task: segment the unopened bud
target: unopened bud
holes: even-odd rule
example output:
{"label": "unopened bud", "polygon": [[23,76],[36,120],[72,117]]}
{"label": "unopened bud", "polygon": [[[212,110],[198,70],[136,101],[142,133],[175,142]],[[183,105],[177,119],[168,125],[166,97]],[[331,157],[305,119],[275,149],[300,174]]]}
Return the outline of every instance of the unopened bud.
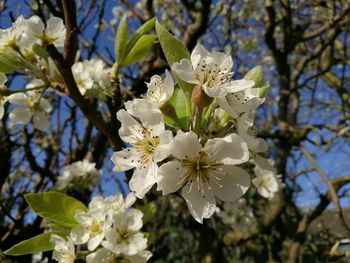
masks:
{"label": "unopened bud", "polygon": [[213,98],[208,96],[199,85],[197,85],[193,88],[192,93],[192,100],[196,105],[196,106],[200,108],[204,108],[210,105],[213,100]]}

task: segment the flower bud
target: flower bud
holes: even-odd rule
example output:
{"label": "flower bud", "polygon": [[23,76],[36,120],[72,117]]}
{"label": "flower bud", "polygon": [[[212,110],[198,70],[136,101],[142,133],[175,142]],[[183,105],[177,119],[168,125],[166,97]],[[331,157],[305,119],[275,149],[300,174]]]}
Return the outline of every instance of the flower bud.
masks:
{"label": "flower bud", "polygon": [[196,106],[200,108],[204,108],[210,105],[213,100],[213,98],[208,96],[199,85],[197,85],[193,88],[192,93],[192,100],[196,105]]}

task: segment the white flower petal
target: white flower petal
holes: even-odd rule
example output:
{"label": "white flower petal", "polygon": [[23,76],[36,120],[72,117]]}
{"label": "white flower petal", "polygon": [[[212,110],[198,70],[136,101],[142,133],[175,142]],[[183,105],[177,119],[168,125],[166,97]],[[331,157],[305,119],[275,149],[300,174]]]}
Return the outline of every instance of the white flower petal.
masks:
{"label": "white flower petal", "polygon": [[71,231],[71,237],[75,245],[76,244],[83,244],[87,242],[88,242],[90,236],[89,232],[84,229],[85,228],[79,227],[77,228],[73,228]]}
{"label": "white flower petal", "polygon": [[176,192],[181,186],[181,179],[183,175],[185,175],[186,171],[183,167],[180,161],[176,160],[165,163],[161,166],[158,171],[158,179],[157,186],[158,184],[157,190],[162,192],[163,195],[166,195],[170,193]]}
{"label": "white flower petal", "polygon": [[217,138],[208,140],[204,148],[209,154],[209,158],[216,161],[221,162],[227,165],[235,165],[243,163],[249,161],[249,151],[246,143],[241,137],[236,134],[231,134],[223,138]]}
{"label": "white flower petal", "polygon": [[134,148],[130,148],[115,152],[114,152],[111,158],[111,159],[115,165],[115,166],[112,171],[125,171],[133,168],[142,165],[141,161],[142,157],[142,154]]}
{"label": "white flower petal", "polygon": [[198,184],[198,182],[194,182],[191,184],[187,184],[182,190],[182,195],[186,202],[192,216],[197,222],[202,223],[204,219],[210,218],[215,212],[216,208],[216,203],[213,191],[209,189],[207,184]]}
{"label": "white flower petal", "polygon": [[196,84],[200,84],[200,82],[196,79],[195,78],[195,73],[191,63],[188,59],[182,59],[181,61],[173,64],[172,67],[172,72],[180,78],[185,81],[189,83]]}
{"label": "white flower petal", "polygon": [[173,139],[172,133],[170,130],[166,130],[159,135],[159,140],[160,140],[159,144],[155,150],[154,156],[153,159],[155,162],[159,162],[163,160],[170,155],[170,148],[172,139]]}
{"label": "white flower petal", "polygon": [[136,197],[134,193],[132,192],[130,192],[125,199],[125,206],[127,207],[131,207],[136,201]]}
{"label": "white flower petal", "polygon": [[88,242],[88,250],[91,251],[95,250],[102,242],[104,238],[104,234],[102,232],[102,234],[91,237]]}
{"label": "white flower petal", "polygon": [[191,61],[194,69],[195,68],[196,68],[200,60],[208,56],[209,54],[209,52],[199,43],[198,43],[193,50],[191,54]]}
{"label": "white flower petal", "polygon": [[45,131],[49,129],[50,127],[50,122],[47,114],[43,112],[36,112],[33,116],[33,126],[37,129],[41,131]]}
{"label": "white flower petal", "polygon": [[46,112],[47,113],[51,112],[52,108],[51,103],[50,105],[49,101],[44,98],[41,98],[40,101],[40,108]]}
{"label": "white flower petal", "polygon": [[[221,166],[219,172],[212,172],[218,180],[216,179],[214,183],[212,178],[211,186],[216,196],[223,201],[231,202],[236,200],[242,196],[248,189],[250,185],[250,175],[241,168],[233,166],[223,165],[225,166]],[[218,183],[215,182],[220,182]]]}
{"label": "white flower petal", "polygon": [[119,130],[119,134],[122,140],[126,142],[127,143],[134,143],[138,140],[135,140],[135,135],[139,137],[136,138],[138,138],[142,137],[143,128],[142,127],[131,115],[124,110],[122,109],[117,112],[117,118],[121,123],[121,127]]}
{"label": "white flower petal", "polygon": [[23,93],[14,93],[16,94],[11,94],[11,95],[7,97],[7,99],[10,103],[14,104],[18,104],[23,105],[27,103],[27,95]]}
{"label": "white flower petal", "polygon": [[156,136],[162,133],[165,129],[165,127],[163,121],[163,117],[162,113],[157,106],[150,102],[146,100],[142,99],[135,99],[131,101],[127,101],[125,104],[125,107],[128,113],[140,119],[144,127],[152,132],[152,134]]}
{"label": "white flower petal", "polygon": [[173,93],[174,89],[174,83],[173,79],[170,74],[168,70],[165,70],[165,77],[164,82],[163,84],[166,96],[163,100],[162,103],[163,103],[171,97]]}
{"label": "white flower petal", "polygon": [[198,142],[198,138],[196,134],[194,132],[190,131],[191,132],[177,134],[172,142],[171,150],[171,154],[178,158],[179,159],[183,159],[196,156],[198,153],[202,148],[201,144]]}
{"label": "white flower petal", "polygon": [[58,37],[63,34],[64,36],[65,32],[65,27],[62,19],[58,17],[51,17],[47,22],[47,24],[46,31],[49,36],[54,37]]}
{"label": "white flower petal", "polygon": [[107,262],[114,262],[117,256],[110,251],[104,248],[100,248],[102,249],[98,249],[95,253],[88,254],[86,258],[86,263]]}
{"label": "white flower petal", "polygon": [[12,110],[9,115],[10,120],[14,123],[17,123],[25,125],[29,123],[31,116],[30,112],[25,108],[16,108]]}
{"label": "white flower petal", "polygon": [[152,255],[152,253],[151,252],[146,250],[141,250],[143,251],[139,251],[138,254],[129,256],[128,257],[132,263],[146,263],[148,260]]}
{"label": "white flower petal", "polygon": [[277,174],[277,171],[275,167],[271,165],[271,164],[268,159],[264,158],[257,154],[254,158],[254,160],[259,167],[261,167],[261,169],[266,170],[272,171],[273,173]]}
{"label": "white flower petal", "polygon": [[142,199],[144,196],[152,187],[157,181],[158,165],[152,162],[147,165],[144,165],[136,168],[130,181],[129,182],[129,186],[130,190],[135,192],[136,197]]}

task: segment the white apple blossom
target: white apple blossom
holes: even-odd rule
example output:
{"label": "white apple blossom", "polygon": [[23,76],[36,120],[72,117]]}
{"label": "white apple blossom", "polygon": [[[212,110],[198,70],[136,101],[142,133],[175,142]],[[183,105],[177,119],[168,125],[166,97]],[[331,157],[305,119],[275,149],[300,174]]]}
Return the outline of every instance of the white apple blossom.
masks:
{"label": "white apple blossom", "polygon": [[27,26],[27,21],[29,20],[24,19],[23,15],[20,15],[12,25],[12,27],[5,29],[1,29],[0,32],[0,47],[25,47],[32,48],[27,45],[31,42],[25,34]]}
{"label": "white apple blossom", "polygon": [[231,134],[223,138],[209,139],[203,148],[199,142],[197,135],[192,132],[179,133],[172,142],[172,148],[171,153],[176,159],[163,164],[159,169],[158,190],[161,190],[164,195],[174,192],[182,187],[182,195],[185,200],[192,215],[201,224],[204,218],[210,218],[216,210],[216,203],[215,196],[223,201],[234,201],[243,195],[250,185],[250,176],[241,168],[234,166],[248,161],[249,155],[247,144],[237,134]]}
{"label": "white apple blossom", "polygon": [[265,99],[260,97],[260,92],[261,88],[254,87],[254,81],[252,81],[253,84],[245,86],[244,88],[236,91],[232,91],[217,100],[220,107],[223,109],[233,117],[236,118],[242,113],[246,113],[254,110],[258,107],[263,103]]}
{"label": "white apple blossom", "polygon": [[104,230],[104,234],[106,240],[101,243],[103,247],[117,255],[123,254],[129,256],[138,254],[141,251],[145,250],[147,246],[147,240],[144,235],[140,230],[142,226],[142,219],[143,213],[136,209],[132,209],[127,211],[117,213],[113,215],[112,220],[112,224]]}
{"label": "white apple blossom", "polygon": [[256,129],[254,125],[255,112],[251,111],[252,112],[247,112],[241,115],[237,120],[237,132],[247,143],[249,150],[250,150],[255,153],[265,152],[268,150],[268,146],[266,142],[262,139],[257,137]]}
{"label": "white apple blossom", "polygon": [[46,27],[39,17],[33,16],[27,23],[27,28],[26,35],[35,37],[41,41],[46,44],[52,44],[58,47],[63,47],[65,38],[66,30],[65,26],[62,19],[58,17],[51,17],[46,23]]}
{"label": "white apple blossom", "polygon": [[134,193],[130,192],[125,199],[123,197],[121,193],[117,193],[117,194],[113,196],[109,196],[103,200],[104,205],[105,209],[108,219],[112,218],[113,214],[124,211],[130,208],[136,201],[136,197]]}
{"label": "white apple blossom", "polygon": [[74,263],[75,257],[76,259],[75,252],[75,248],[72,239],[69,237],[67,237],[67,240],[55,234],[51,234],[50,239],[50,241],[53,245],[54,246],[52,258],[60,263]]}
{"label": "white apple blossom", "polygon": [[155,75],[151,77],[150,82],[146,84],[148,88],[146,95],[146,99],[157,104],[159,106],[160,106],[164,103],[172,96],[174,89],[174,83],[172,78],[169,72],[166,69],[165,74],[165,78],[163,82],[162,78],[158,75]]}
{"label": "white apple blossom", "polygon": [[247,231],[250,227],[254,221],[254,215],[251,207],[247,206],[246,200],[242,198],[241,198],[234,202],[227,202],[223,204],[223,208],[222,209],[217,211],[217,215],[221,218],[224,223],[227,224],[231,225],[234,229],[236,229],[240,231]]}
{"label": "white apple blossom", "polygon": [[134,168],[136,168],[129,183],[130,188],[138,198],[142,198],[157,181],[158,167],[157,163],[169,156],[169,147],[172,136],[171,131],[165,130],[162,114],[156,105],[145,100],[139,99],[137,100],[129,101],[125,103],[126,110],[121,110],[117,113],[117,117],[121,124],[119,131],[119,135],[123,141],[131,145],[132,147],[113,153],[112,160],[115,164],[114,171],[125,171]]}
{"label": "white apple blossom", "polygon": [[138,254],[132,255],[117,255],[110,251],[104,248],[100,249],[99,249],[95,252],[90,254],[86,257],[86,261],[87,263],[106,262],[119,262],[140,263],[146,263],[148,260],[152,255],[151,251],[143,250],[138,252]]}
{"label": "white apple blossom", "polygon": [[88,187],[91,189],[97,184],[99,183],[100,179],[99,177],[100,173],[96,168],[96,163],[91,163],[85,159],[84,160],[73,163],[65,167],[62,172],[62,175],[57,178],[57,182],[56,187],[61,190],[65,188],[70,184],[77,185],[84,185],[84,187]]}
{"label": "white apple blossom", "polygon": [[108,226],[109,222],[107,220],[107,215],[103,206],[98,206],[100,199],[93,198],[89,205],[89,209],[87,212],[80,210],[76,211],[75,216],[76,221],[80,224],[80,227],[73,228],[71,231],[71,237],[75,245],[76,244],[83,244],[87,243],[88,250],[92,251],[96,249],[102,242],[104,238],[104,229]]}
{"label": "white apple blossom", "polygon": [[4,108],[4,104],[6,103],[7,99],[3,94],[2,96],[2,92],[6,90],[5,84],[7,80],[6,74],[0,73],[0,121],[3,117],[5,109]]}
{"label": "white apple blossom", "polygon": [[274,198],[276,194],[283,186],[283,184],[281,183],[276,171],[271,164],[267,166],[265,161],[265,166],[262,167],[258,165],[259,161],[261,164],[263,158],[259,156],[258,159],[258,162],[256,160],[254,160],[256,164],[254,171],[256,176],[257,177],[252,180],[252,182],[257,189],[258,193],[265,198],[272,199]]}
{"label": "white apple blossom", "polygon": [[16,93],[11,95],[6,99],[13,104],[17,104],[22,105],[22,107],[18,107],[12,110],[9,115],[11,122],[25,125],[29,123],[29,122],[32,117],[34,129],[35,128],[39,130],[44,131],[48,130],[50,126],[49,118],[49,114],[52,108],[48,100],[47,100],[41,96],[43,95],[39,92],[28,91],[27,93]]}
{"label": "white apple blossom", "polygon": [[184,81],[201,86],[207,95],[214,98],[220,98],[224,96],[229,92],[237,92],[248,88],[254,86],[254,81],[246,80],[245,79],[232,81],[232,73],[231,71],[233,64],[231,56],[220,52],[208,52],[202,45],[198,44],[197,45],[192,52],[191,57],[191,62],[187,59],[183,59],[179,62],[173,64],[172,69],[173,72]]}
{"label": "white apple blossom", "polygon": [[91,98],[98,98],[104,100],[107,96],[111,96],[111,84],[108,70],[105,63],[99,59],[93,59],[75,63],[72,67],[72,71],[80,92],[82,95],[86,95]]}

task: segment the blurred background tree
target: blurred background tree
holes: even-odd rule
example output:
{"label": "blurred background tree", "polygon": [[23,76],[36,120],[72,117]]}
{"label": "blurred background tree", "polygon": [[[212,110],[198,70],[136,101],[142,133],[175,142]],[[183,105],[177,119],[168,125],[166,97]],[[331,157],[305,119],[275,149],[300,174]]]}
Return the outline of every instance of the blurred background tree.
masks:
{"label": "blurred background tree", "polygon": [[[262,198],[252,186],[245,196],[255,218],[244,231],[224,223],[219,216],[215,216],[201,225],[192,219],[183,200],[176,195],[164,197],[154,191],[138,202],[140,206],[147,202],[151,218],[145,225],[146,230],[153,233],[151,262],[319,262],[346,261],[346,249],[342,250],[337,242],[350,237],[350,211],[345,207],[349,207],[350,163],[350,69],[349,35],[350,27],[350,2],[346,0],[323,1],[319,0],[302,1],[276,0],[255,1],[251,0],[162,0],[148,1],[77,0],[76,4],[77,12],[77,29],[80,59],[102,58],[110,67],[114,62],[113,42],[117,26],[122,16],[126,13],[131,30],[155,16],[191,50],[199,41],[209,49],[231,53],[234,60],[234,78],[242,77],[252,66],[261,65],[271,87],[265,104],[258,109],[257,133],[270,143],[269,156],[273,160],[285,186],[272,201]],[[102,109],[97,102],[91,103],[97,109],[85,107],[83,102],[53,94],[50,99],[54,109],[51,114],[53,126],[47,134],[22,126],[9,128],[8,114],[1,120],[0,141],[0,234],[2,251],[20,241],[42,232],[42,220],[31,213],[23,198],[24,193],[46,191],[54,185],[64,166],[83,159],[96,163],[96,167],[103,170],[102,184],[94,189],[69,190],[69,193],[87,202],[92,194],[101,193],[105,195],[126,191],[127,187],[121,175],[112,172],[110,157],[113,150],[120,150],[123,146],[118,134],[119,123],[98,120],[94,112]],[[155,44],[143,62],[125,69],[119,74],[120,92],[118,102],[108,107],[112,115],[121,107],[122,101],[143,95],[151,76],[163,73],[167,65],[159,44]],[[3,1],[1,5],[0,27],[7,28],[21,13],[26,17],[35,14],[46,20],[52,15],[64,18],[65,12],[74,22],[74,9],[63,10],[65,1],[43,0]],[[9,76],[8,86],[20,88],[27,83],[20,72]],[[31,257],[10,258],[0,254],[0,262],[31,262]]]}

